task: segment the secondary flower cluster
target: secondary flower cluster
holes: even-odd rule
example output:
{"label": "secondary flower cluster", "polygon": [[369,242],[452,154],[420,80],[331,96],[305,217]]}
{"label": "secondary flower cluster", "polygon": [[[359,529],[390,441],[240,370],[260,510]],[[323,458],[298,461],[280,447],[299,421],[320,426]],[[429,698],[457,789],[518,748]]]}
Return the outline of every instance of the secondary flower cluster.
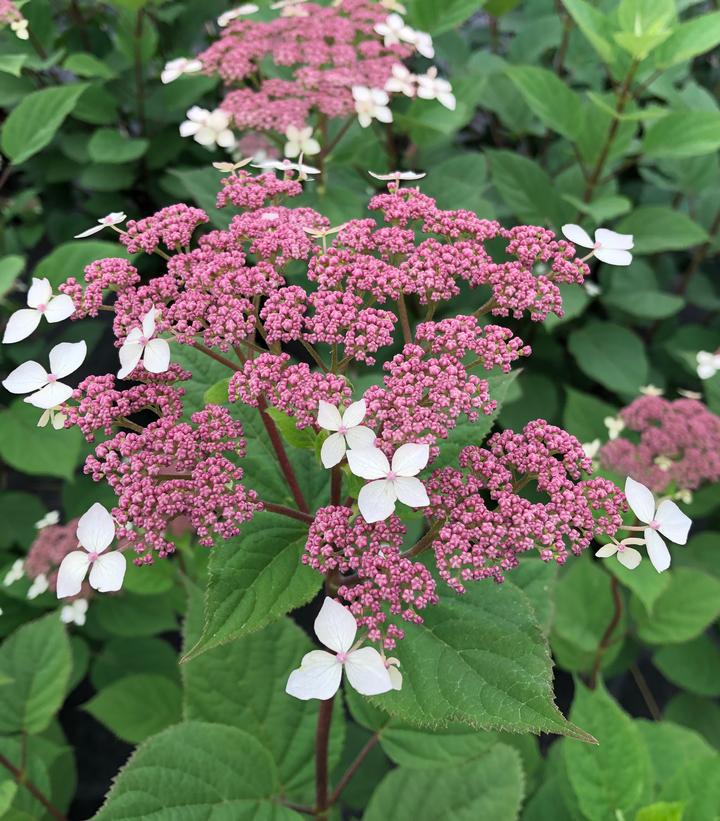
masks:
{"label": "secondary flower cluster", "polygon": [[0,0],[0,27],[8,25],[18,38],[24,40],[29,39],[28,22],[23,16],[14,3],[9,0]]}
{"label": "secondary flower cluster", "polygon": [[[622,434],[603,445],[598,453],[602,466],[621,474],[633,476],[655,492],[662,492],[672,486],[676,490],[695,490],[703,484],[720,481],[720,417],[714,414],[700,401],[685,398],[670,400],[660,396],[640,396],[619,413],[624,425]],[[631,439],[629,432],[636,432],[640,436]]]}

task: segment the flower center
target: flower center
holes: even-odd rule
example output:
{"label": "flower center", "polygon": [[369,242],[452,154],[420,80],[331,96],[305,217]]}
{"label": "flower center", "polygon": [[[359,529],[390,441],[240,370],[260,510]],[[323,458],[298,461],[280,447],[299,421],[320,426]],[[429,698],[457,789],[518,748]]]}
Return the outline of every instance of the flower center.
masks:
{"label": "flower center", "polygon": [[602,244],[598,241],[596,241],[593,246],[594,250],[597,250],[601,248],[602,246]]}
{"label": "flower center", "polygon": [[337,432],[342,435],[346,434],[348,430],[348,428],[344,425],[340,425]]}
{"label": "flower center", "polygon": [[149,340],[143,335],[144,336],[141,336],[139,341],[141,345],[145,346],[148,344]]}
{"label": "flower center", "polygon": [[656,531],[659,527],[659,523],[654,518],[649,524],[648,522],[648,526]]}
{"label": "flower center", "polygon": [[397,474],[392,470],[390,470],[387,474],[386,478],[388,482],[389,481],[393,481],[397,478]]}
{"label": "flower center", "polygon": [[47,307],[47,305],[45,304],[41,304],[37,306],[36,310],[42,314],[46,311]]}
{"label": "flower center", "polygon": [[88,553],[88,559],[90,563],[94,563],[97,559],[99,554],[97,552],[93,551]]}
{"label": "flower center", "polygon": [[348,654],[344,652],[341,652],[336,655],[338,661],[342,664],[346,663],[348,656]]}
{"label": "flower center", "polygon": [[626,545],[622,543],[618,543],[617,546],[617,550],[620,552],[624,552],[626,548]]}
{"label": "flower center", "polygon": [[57,377],[53,374],[48,374],[47,379],[48,384],[53,383],[57,381]]}

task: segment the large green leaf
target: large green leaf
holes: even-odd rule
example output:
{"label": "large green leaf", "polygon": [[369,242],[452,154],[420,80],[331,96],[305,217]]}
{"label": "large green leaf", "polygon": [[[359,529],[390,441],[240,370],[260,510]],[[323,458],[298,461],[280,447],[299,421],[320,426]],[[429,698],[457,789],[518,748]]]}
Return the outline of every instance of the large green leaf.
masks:
{"label": "large green leaf", "polygon": [[261,628],[293,609],[309,601],[318,591],[322,582],[322,575],[300,562],[308,530],[303,524],[276,514],[261,512],[250,522],[244,525],[242,534],[234,539],[217,543],[211,554],[205,608],[205,628],[201,637],[185,656],[187,660],[213,647],[232,641]]}
{"label": "large green leaf", "polygon": [[672,113],[652,124],[645,135],[643,143],[643,150],[646,155],[654,157],[692,157],[715,152],[720,146],[720,111],[683,111]]}
{"label": "large green leaf", "polygon": [[633,234],[635,238],[634,253],[647,254],[671,250],[681,250],[701,243],[707,240],[707,233],[701,226],[682,212],[665,206],[655,206],[649,205],[639,207],[621,221],[616,228],[617,232]]}
{"label": "large green leaf", "polygon": [[14,733],[22,731],[34,734],[45,729],[63,702],[72,666],[70,646],[65,629],[55,613],[51,613],[43,618],[22,626],[4,641],[0,649],[0,679],[7,677],[12,681],[0,689],[0,733]]}
{"label": "large green leaf", "polygon": [[419,771],[401,767],[389,773],[373,795],[363,818],[367,821],[416,821],[420,819],[491,819],[495,821],[513,821],[517,818],[524,792],[524,778],[518,752],[504,745],[497,745],[473,761],[451,767]]}
{"label": "large green leaf", "polygon": [[593,692],[577,681],[571,718],[585,727],[597,737],[599,743],[597,747],[579,744],[568,740],[563,741],[562,753],[569,781],[583,815],[589,821],[607,821],[621,814],[625,817],[649,798],[652,784],[652,771],[649,755],[638,729],[627,714],[623,712],[600,683]]}
{"label": "large green leaf", "polygon": [[653,657],[653,662],[668,680],[685,690],[704,696],[715,697],[720,696],[720,653],[714,640],[704,634],[686,643],[670,645],[661,648]]}
{"label": "large green leaf", "polygon": [[713,749],[699,733],[669,721],[652,721],[639,719],[635,722],[649,752],[654,772],[656,785],[660,787],[675,775],[686,763],[713,753]]}
{"label": "large green leaf", "polygon": [[215,821],[283,821],[301,818],[298,814],[279,804],[279,777],[270,753],[253,736],[234,727],[198,722],[186,722],[170,728],[148,740],[139,747],[114,782],[103,806],[95,817],[99,821],[158,818],[167,821],[182,821],[193,818],[211,819]]}
{"label": "large green leaf", "polygon": [[[84,282],[83,269],[93,261],[106,257],[119,257],[127,259],[129,256],[123,246],[118,242],[108,241],[114,234],[106,230],[107,240],[96,240],[90,239],[65,242],[56,247],[39,261],[36,267],[36,276],[42,276],[47,278],[55,287],[69,277],[76,277],[80,282]],[[93,222],[89,219],[88,226]]]}
{"label": "large green leaf", "polygon": [[604,418],[617,416],[617,408],[607,402],[592,395],[580,392],[566,385],[566,399],[564,408],[563,427],[575,436],[582,442],[590,442],[597,438],[605,439],[607,435],[607,429],[604,423]]}
{"label": "large green leaf", "polygon": [[425,611],[425,624],[406,626],[406,638],[394,653],[401,661],[404,678],[402,690],[377,697],[377,703],[391,715],[421,726],[436,726],[459,720],[477,728],[506,730],[514,732],[556,732],[589,741],[590,736],[564,719],[554,704],[552,688],[552,667],[548,648],[528,598],[509,581],[500,586],[478,583],[462,597],[445,596],[440,604]]}
{"label": "large green leaf", "polygon": [[49,143],[67,116],[73,109],[80,96],[87,88],[87,84],[72,84],[74,85],[56,86],[38,90],[26,96],[7,118],[3,126],[0,138],[3,151],[15,165],[21,164],[41,150]]}
{"label": "large green leaf", "polygon": [[648,382],[649,365],[642,340],[633,331],[618,324],[593,320],[570,334],[568,341],[569,349],[581,370],[588,376],[610,390],[623,394],[636,395],[640,387]]}
{"label": "large green leaf", "polygon": [[612,29],[610,20],[586,0],[562,0],[563,4],[573,19],[575,23],[585,36],[603,61],[607,63],[612,63],[615,55],[615,49],[612,43]]}
{"label": "large green leaf", "polygon": [[537,115],[546,127],[571,140],[576,140],[582,126],[583,110],[581,99],[574,91],[553,72],[537,66],[512,66],[507,69],[507,74],[520,92],[533,113]]}
{"label": "large green leaf", "polygon": [[90,158],[97,163],[106,163],[111,165],[128,162],[138,159],[147,151],[149,140],[137,138],[131,138],[111,128],[102,128],[97,130],[89,140],[88,147]]}
{"label": "large green leaf", "polygon": [[682,816],[683,821],[707,821],[707,819],[716,819],[720,802],[720,757],[715,752],[701,758],[696,758],[684,764],[670,780],[662,786],[659,796],[663,801],[680,801],[685,803]]}
{"label": "large green leaf", "polygon": [[445,0],[441,4],[434,0],[413,0],[408,5],[410,21],[413,26],[434,36],[456,27],[484,6],[486,0]]}
{"label": "large green leaf", "polygon": [[707,14],[701,14],[674,27],[670,36],[654,50],[652,56],[657,67],[666,68],[694,57],[715,48],[720,42],[720,10]]}
{"label": "large green leaf", "polygon": [[[281,792],[305,800],[311,798],[314,781],[314,746],[318,706],[316,701],[301,701],[285,694],[285,684],[290,671],[298,666],[303,655],[312,649],[312,644],[304,633],[288,619],[281,619],[261,630],[209,651],[181,666],[184,685],[184,714],[186,719],[228,724],[250,733],[270,751],[278,770]],[[202,600],[199,592],[192,592],[184,634],[184,645],[189,648],[197,641],[202,630]],[[335,707],[330,739],[329,758],[331,769],[339,762],[345,733],[342,708],[339,702]]]}

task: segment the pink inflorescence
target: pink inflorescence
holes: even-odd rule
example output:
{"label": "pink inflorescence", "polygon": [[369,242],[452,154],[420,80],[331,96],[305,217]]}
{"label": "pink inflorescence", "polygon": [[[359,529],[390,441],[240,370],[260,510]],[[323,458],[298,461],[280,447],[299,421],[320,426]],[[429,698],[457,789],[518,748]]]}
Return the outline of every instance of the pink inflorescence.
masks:
{"label": "pink inflorescence", "polygon": [[[399,42],[385,47],[382,37],[374,31],[374,26],[387,17],[388,11],[372,0],[342,0],[326,7],[315,3],[304,3],[301,16],[280,16],[270,21],[259,21],[252,18],[239,18],[228,25],[219,39],[198,56],[207,73],[219,75],[229,90],[220,106],[232,115],[235,124],[240,130],[285,132],[288,126],[304,127],[313,111],[332,118],[346,116],[354,111],[352,85],[383,89],[392,73],[392,66],[412,55],[413,47]],[[263,77],[262,64],[267,57],[283,69],[283,77]],[[260,78],[257,83],[246,82],[251,78]]]}
{"label": "pink inflorescence", "polygon": [[23,20],[23,16],[15,4],[9,0],[0,0],[0,26],[9,25]]}
{"label": "pink inflorescence", "polygon": [[[450,466],[436,471],[426,483],[431,504],[426,512],[439,530],[433,546],[440,575],[453,589],[463,593],[466,582],[486,578],[502,581],[505,572],[518,565],[518,554],[536,549],[543,560],[564,563],[570,552],[579,555],[596,535],[615,533],[622,523],[621,514],[625,508],[625,497],[614,484],[603,478],[582,479],[583,473],[592,468],[579,442],[570,434],[542,420],[536,420],[527,424],[521,434],[507,430],[490,437],[484,447],[472,445],[464,448],[459,457],[460,470]],[[539,495],[544,501],[533,501]]]}
{"label": "pink inflorescence", "polygon": [[695,490],[705,483],[716,482],[720,479],[720,418],[709,410],[702,402],[685,398],[669,400],[659,396],[641,396],[620,412],[627,430],[639,433],[639,442],[624,435],[603,445],[599,453],[601,465],[623,475],[629,475],[660,494],[673,484],[678,490]]}
{"label": "pink inflorescence", "polygon": [[200,225],[209,222],[208,216],[200,209],[180,203],[162,209],[152,216],[138,221],[132,219],[127,222],[126,231],[121,234],[120,240],[130,253],[144,252],[152,253],[162,244],[170,251],[179,251],[189,246],[195,229]]}
{"label": "pink inflorescence", "polygon": [[406,529],[395,515],[384,522],[369,524],[347,507],[332,506],[319,509],[310,529],[302,562],[324,573],[335,572],[340,573],[338,595],[347,601],[360,626],[367,628],[369,641],[382,642],[385,649],[393,649],[397,641],[405,635],[401,628],[389,621],[389,617],[398,616],[404,621],[417,624],[423,621],[418,611],[437,602],[436,585],[426,566],[400,554]]}

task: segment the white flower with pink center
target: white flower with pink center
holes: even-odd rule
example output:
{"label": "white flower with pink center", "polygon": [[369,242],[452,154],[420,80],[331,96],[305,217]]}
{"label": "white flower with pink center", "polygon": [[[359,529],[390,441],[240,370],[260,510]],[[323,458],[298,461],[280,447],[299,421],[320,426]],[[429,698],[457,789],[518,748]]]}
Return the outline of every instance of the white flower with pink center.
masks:
{"label": "white flower with pink center", "polygon": [[626,266],[631,264],[632,258],[630,251],[634,246],[634,235],[626,235],[602,228],[596,229],[593,240],[581,226],[574,224],[566,224],[562,226],[562,234],[571,242],[584,248],[592,249],[586,259],[593,256],[609,265]]}
{"label": "white flower with pink center", "polygon": [[641,538],[628,538],[609,544],[602,546],[594,555],[600,558],[608,558],[615,555],[620,563],[622,565],[628,569],[633,570],[640,564],[642,557],[640,552],[630,545],[642,545],[646,542]]}
{"label": "white flower with pink center", "polygon": [[81,589],[82,583],[89,571],[89,584],[99,592],[114,592],[121,588],[126,569],[126,559],[120,551],[105,552],[115,537],[115,525],[111,515],[101,504],[95,503],[79,520],[77,528],[77,539],[83,550],[72,551],[65,556],[59,568],[57,580],[57,598],[64,598],[77,595]]}
{"label": "white flower with pink center", "polygon": [[32,282],[27,294],[27,302],[28,308],[20,309],[11,315],[6,326],[3,338],[3,343],[14,343],[25,339],[33,333],[40,323],[43,317],[50,323],[56,323],[68,318],[74,313],[75,307],[71,298],[66,294],[53,295],[52,287],[48,279],[33,277]]}
{"label": "white flower with pink center", "polygon": [[9,392],[16,394],[32,394],[23,401],[43,410],[53,409],[65,402],[72,396],[73,388],[60,381],[80,367],[85,359],[87,352],[86,342],[82,341],[77,343],[60,343],[51,350],[49,355],[50,373],[36,361],[28,361],[12,371],[2,383]]}
{"label": "white flower with pink center", "polygon": [[359,510],[368,523],[386,520],[394,512],[397,500],[413,508],[429,506],[429,500],[425,487],[416,475],[427,465],[429,457],[429,448],[428,444],[407,443],[396,450],[390,463],[383,451],[375,447],[349,450],[347,454],[348,463],[353,474],[370,481],[361,490],[358,497]]}
{"label": "white flower with pink center", "polygon": [[168,370],[170,362],[170,351],[168,342],[161,338],[154,338],[155,330],[155,321],[159,312],[153,308],[141,318],[142,326],[131,329],[119,352],[121,367],[118,373],[118,378],[124,378],[132,372],[141,360],[146,370],[151,373],[163,373]]}
{"label": "white flower with pink center", "polygon": [[113,212],[98,220],[98,225],[92,227],[74,237],[75,239],[87,237],[99,232],[108,227],[113,227],[123,222],[126,218],[125,212]]}
{"label": "white flower with pink center", "polygon": [[352,93],[360,126],[364,128],[369,127],[373,119],[383,123],[389,123],[393,121],[393,116],[389,106],[389,97],[386,91],[362,86],[352,86]]}
{"label": "white flower with pink center", "polygon": [[364,399],[352,404],[341,414],[338,408],[322,400],[319,401],[317,421],[320,428],[332,432],[323,443],[321,450],[321,460],[325,468],[331,468],[340,463],[344,457],[348,449],[372,447],[376,437],[371,429],[361,424],[366,414],[366,404]]}
{"label": "white flower with pink center", "polygon": [[302,700],[317,699],[326,700],[332,697],[340,687],[343,669],[351,686],[364,696],[377,695],[395,688],[384,659],[378,651],[371,647],[361,647],[362,640],[356,642],[357,623],[350,610],[330,598],[326,598],[314,624],[314,630],[319,640],[330,652],[315,649],[304,656],[298,669],[293,670],[287,681],[286,693]]}

